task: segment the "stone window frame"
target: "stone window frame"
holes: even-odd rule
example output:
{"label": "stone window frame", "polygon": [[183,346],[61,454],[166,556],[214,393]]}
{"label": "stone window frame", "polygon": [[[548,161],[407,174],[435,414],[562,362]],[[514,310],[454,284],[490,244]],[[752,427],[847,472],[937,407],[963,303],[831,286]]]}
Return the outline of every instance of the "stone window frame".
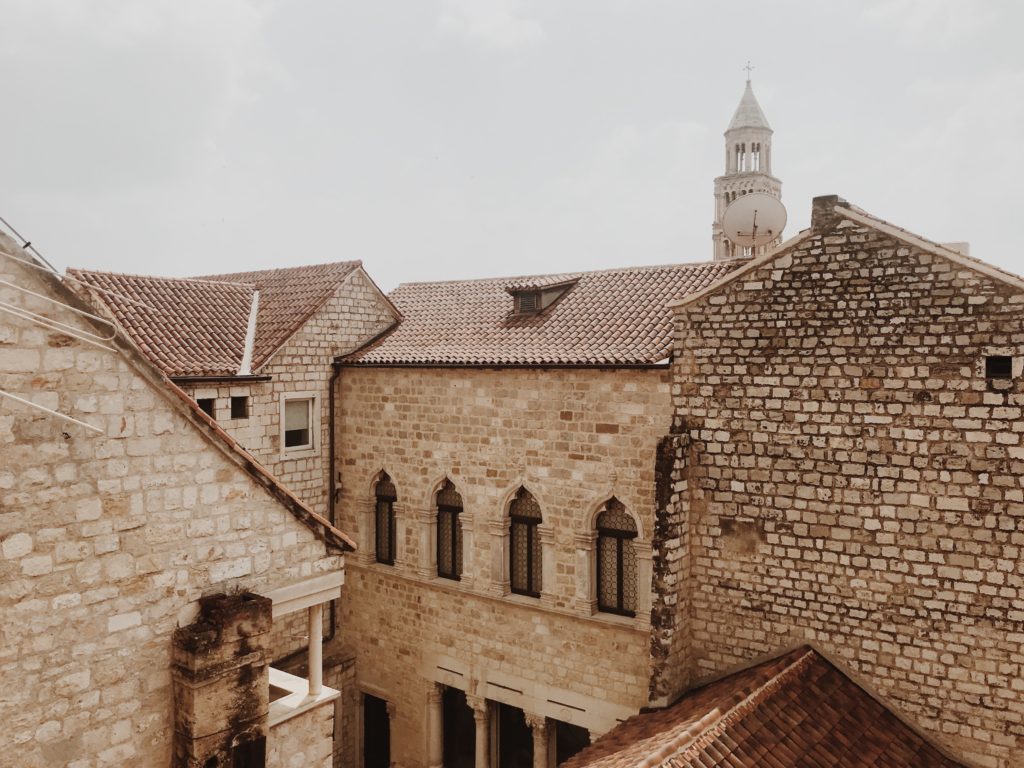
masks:
{"label": "stone window frame", "polygon": [[[511,530],[509,511],[511,504],[520,488],[525,488],[536,499],[542,510],[551,507],[534,484],[519,479],[504,491],[500,517],[489,519],[488,529],[491,539],[491,583],[489,588],[492,595],[509,599],[527,605],[537,605],[538,598],[511,592],[510,554]],[[556,582],[554,530],[550,522],[541,522],[537,528],[541,551],[542,573],[542,587],[539,593],[539,601],[549,608],[555,604],[555,595],[551,588]],[[549,578],[544,578],[544,574],[549,574]]]}
{"label": "stone window frame", "polygon": [[[417,508],[415,518],[419,557],[416,566],[416,573],[421,579],[442,582],[451,587],[472,590],[475,582],[474,573],[474,517],[466,488],[455,481],[453,472],[449,470],[439,476],[430,486],[429,492]],[[462,537],[463,568],[459,580],[452,579],[438,575],[437,548],[438,524],[437,495],[446,482],[451,482],[462,497],[463,505],[462,511],[459,515]]]}
{"label": "stone window frame", "polygon": [[[320,396],[318,392],[311,390],[281,392],[279,396],[279,456],[281,461],[309,458],[318,456],[320,452],[321,433]],[[287,402],[301,400],[309,401],[310,427],[310,444],[306,446],[285,447],[285,410]]]}
{"label": "stone window frame", "polygon": [[375,527],[376,505],[376,487],[383,474],[389,475],[397,490],[401,484],[395,478],[395,474],[385,466],[379,465],[366,482],[364,492],[356,503],[358,522],[358,549],[349,556],[359,564],[366,567],[378,568],[390,571],[402,567],[405,563],[403,544],[405,532],[406,505],[402,500],[402,495],[393,503],[394,523],[394,564],[379,563],[376,558],[376,531]]}
{"label": "stone window frame", "polygon": [[[578,615],[615,623],[643,626],[650,624],[652,603],[653,550],[649,534],[636,510],[638,506],[635,500],[626,501],[629,496],[613,489],[601,495],[599,499],[587,507],[586,528],[575,535],[574,540],[576,551],[576,589],[575,610]],[[602,611],[598,609],[597,548],[598,534],[597,519],[613,498],[623,504],[625,511],[634,521],[637,531],[636,537],[632,539],[637,563],[637,603],[634,617]]]}
{"label": "stone window frame", "polygon": [[[439,488],[434,492],[434,525],[435,529],[434,542],[434,570],[438,578],[443,578],[453,581],[460,581],[463,570],[465,551],[464,520],[465,500],[455,484],[451,479],[446,477]],[[442,573],[441,562],[442,534],[441,536],[442,516],[445,512],[451,516],[451,531],[452,571]],[[459,497],[459,505],[441,503],[439,499],[442,493],[450,489],[451,492]]]}
{"label": "stone window frame", "polygon": [[[594,518],[597,533],[595,551],[596,570],[595,577],[595,589],[597,596],[597,611],[631,617],[635,617],[639,594],[639,569],[636,554],[635,540],[638,535],[638,526],[635,518],[616,497],[612,496]],[[603,604],[601,590],[603,576],[601,550],[602,538],[614,541],[616,550],[613,561],[616,572],[616,606]],[[602,527],[601,518],[619,511],[632,525],[632,530],[615,527]],[[624,595],[627,591],[627,583],[633,581],[634,602],[632,608],[626,605]],[[633,566],[630,572],[626,571],[625,561],[631,557]],[[627,546],[630,550],[627,556]]]}

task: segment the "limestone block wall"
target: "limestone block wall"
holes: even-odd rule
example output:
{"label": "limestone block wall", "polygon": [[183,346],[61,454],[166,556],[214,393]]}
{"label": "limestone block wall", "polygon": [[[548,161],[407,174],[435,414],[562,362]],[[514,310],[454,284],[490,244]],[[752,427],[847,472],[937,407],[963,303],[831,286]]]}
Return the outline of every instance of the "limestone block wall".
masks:
{"label": "limestone block wall", "polygon": [[[312,509],[326,516],[328,479],[328,391],[334,357],[354,350],[389,327],[394,319],[389,308],[362,269],[355,269],[335,292],[257,373],[273,377],[269,382],[209,384],[191,384],[183,387],[194,398],[215,398],[215,413],[218,423]],[[284,450],[281,434],[281,396],[304,392],[316,398],[317,432],[312,451],[297,452]],[[230,419],[230,400],[231,396],[248,396],[250,409],[246,419]]]}
{"label": "limestone block wall", "polygon": [[[550,716],[600,731],[619,713],[634,712],[647,703],[650,659],[650,565],[655,508],[656,449],[670,422],[670,394],[666,370],[523,370],[345,368],[339,382],[338,436],[346,451],[337,464],[341,478],[340,523],[361,545],[354,561],[350,558],[343,595],[342,638],[355,659],[356,687],[392,703],[392,756],[397,766],[426,766],[428,691],[436,681],[528,709],[550,699],[575,696],[581,711],[559,710]],[[648,611],[635,619],[595,613],[591,597],[594,513],[614,494],[637,519],[647,570],[641,580]],[[508,594],[507,559],[508,501],[521,484],[535,495],[542,509],[543,587],[540,599]],[[434,559],[435,492],[447,476],[463,497],[464,572],[460,582],[437,578]],[[374,562],[372,501],[374,478],[385,469],[397,487],[397,561],[394,567]],[[357,744],[358,722],[342,741]]]}
{"label": "limestone block wall", "polygon": [[266,768],[331,768],[335,708],[333,704],[329,703],[309,710],[275,725],[271,726],[268,738]]}
{"label": "limestone block wall", "polygon": [[[812,641],[853,669],[899,711],[960,754],[985,767],[1024,764],[1024,382],[1024,295],[1001,282],[849,219],[829,215],[830,204],[807,239],[703,301],[679,311],[673,388],[678,427],[694,444],[688,457],[692,571],[685,587],[692,599],[692,653],[698,678],[794,643]],[[1010,383],[985,378],[986,355],[1013,355],[1015,378]]]}
{"label": "limestone block wall", "polygon": [[[341,560],[233,461],[194,422],[191,412],[156,380],[145,362],[118,351],[107,351],[5,314],[0,322],[0,388],[103,428],[100,436],[3,399],[0,410],[0,626],[0,761],[24,767],[170,765],[172,725],[170,661],[172,631],[191,621],[200,595],[245,589],[260,591],[341,566]],[[0,285],[0,299],[87,329],[72,313]],[[51,284],[8,259],[0,257],[0,279],[51,296]]]}

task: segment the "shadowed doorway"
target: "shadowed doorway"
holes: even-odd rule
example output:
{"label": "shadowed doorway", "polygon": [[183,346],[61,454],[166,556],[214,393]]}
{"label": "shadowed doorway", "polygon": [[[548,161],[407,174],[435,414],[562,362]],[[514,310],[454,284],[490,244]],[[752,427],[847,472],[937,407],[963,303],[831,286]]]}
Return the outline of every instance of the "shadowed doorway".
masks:
{"label": "shadowed doorway", "polygon": [[495,717],[497,764],[495,768],[533,768],[533,749],[532,732],[521,709],[497,702],[492,711]]}
{"label": "shadowed doorway", "polygon": [[445,768],[474,768],[475,760],[475,724],[472,710],[467,703],[465,693],[460,690],[446,687],[442,693],[443,715],[443,759]]}

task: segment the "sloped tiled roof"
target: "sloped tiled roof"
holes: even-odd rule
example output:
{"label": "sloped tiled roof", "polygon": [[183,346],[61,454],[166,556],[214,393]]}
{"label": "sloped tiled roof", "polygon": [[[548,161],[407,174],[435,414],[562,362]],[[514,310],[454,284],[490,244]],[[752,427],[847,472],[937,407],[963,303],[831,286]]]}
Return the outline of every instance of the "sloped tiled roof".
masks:
{"label": "sloped tiled roof", "polygon": [[[672,336],[672,315],[667,305],[671,300],[707,287],[737,267],[738,261],[628,268],[580,273],[401,285],[388,296],[404,317],[389,334],[343,359],[349,365],[640,365],[660,362],[670,355]],[[562,297],[538,314],[514,315],[514,300],[509,291],[567,283],[573,283]]]}
{"label": "sloped tiled roof", "polygon": [[563,768],[752,768],[756,767],[787,768],[794,766],[841,768],[965,768],[926,740],[811,647],[805,646],[690,692],[670,708],[631,717],[563,764]]}
{"label": "sloped tiled roof", "polygon": [[350,261],[326,264],[194,278],[167,278],[120,274],[87,270],[67,270],[72,277],[105,291],[92,294],[93,299],[102,303],[114,316],[123,330],[167,376],[232,376],[238,373],[243,357],[250,313],[255,291],[259,292],[257,320],[252,355],[252,370],[258,370],[294,332],[298,330],[361,262]]}
{"label": "sloped tiled roof", "polygon": [[104,304],[127,335],[167,376],[209,375],[235,375],[242,360],[254,288],[252,284],[217,282],[197,279],[163,278],[81,270],[68,270],[68,275],[108,292],[92,294],[96,299]]}
{"label": "sloped tiled roof", "polygon": [[355,269],[361,265],[361,261],[346,261],[308,266],[206,276],[202,279],[252,284],[259,292],[259,307],[253,354],[253,369],[261,367],[273,354],[333,293],[341,282]]}

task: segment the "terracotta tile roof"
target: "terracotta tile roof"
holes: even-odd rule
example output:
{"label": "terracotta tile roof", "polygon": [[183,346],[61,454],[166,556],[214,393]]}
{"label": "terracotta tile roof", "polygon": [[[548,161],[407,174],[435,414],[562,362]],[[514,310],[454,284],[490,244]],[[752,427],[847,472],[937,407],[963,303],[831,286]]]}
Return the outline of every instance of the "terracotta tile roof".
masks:
{"label": "terracotta tile roof", "polygon": [[629,718],[564,764],[562,768],[713,768],[734,768],[812,766],[835,768],[964,768],[963,764],[948,758],[815,650],[806,646],[689,692],[671,707]]}
{"label": "terracotta tile roof", "polygon": [[[246,332],[254,290],[252,285],[192,279],[163,278],[69,269],[69,275],[112,293],[93,293],[92,297],[106,307],[122,329],[150,360],[168,376],[209,375],[233,375],[238,372],[244,349]],[[140,303],[133,303],[121,297],[126,297]]]}
{"label": "terracotta tile roof", "polygon": [[[318,265],[193,278],[165,278],[111,273],[88,270],[67,270],[71,276],[111,293],[93,293],[92,298],[105,306],[126,333],[167,376],[232,376],[238,373],[243,357],[249,318],[255,291],[259,292],[257,321],[251,365],[254,371],[267,362],[290,335],[299,329],[361,262],[350,261]],[[145,306],[121,298],[127,297]]]}
{"label": "terracotta tile roof", "polygon": [[[670,356],[673,318],[668,306],[670,300],[707,287],[738,266],[738,261],[630,268],[556,275],[429,283],[402,284],[388,296],[404,317],[390,333],[342,360],[349,365],[632,365],[656,363]],[[572,283],[565,295],[538,314],[515,315],[511,291]]]}
{"label": "terracotta tile roof", "polygon": [[317,265],[207,276],[202,279],[252,284],[260,292],[258,317],[253,355],[253,370],[258,369],[286,342],[333,293],[341,282],[355,269],[361,266],[361,261],[345,261]]}

